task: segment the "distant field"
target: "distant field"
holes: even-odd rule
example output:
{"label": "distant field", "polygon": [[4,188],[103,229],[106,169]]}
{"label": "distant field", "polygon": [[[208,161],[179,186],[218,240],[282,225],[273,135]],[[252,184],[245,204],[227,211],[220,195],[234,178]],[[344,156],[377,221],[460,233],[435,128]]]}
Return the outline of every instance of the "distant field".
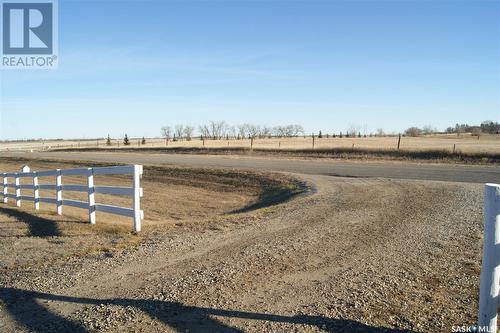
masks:
{"label": "distant field", "polygon": [[[420,137],[401,137],[400,150],[415,152],[435,151],[437,150],[468,154],[500,154],[500,135],[482,135],[478,138],[467,134],[458,136],[454,135],[440,135]],[[38,141],[26,142],[14,142],[0,143],[0,150],[46,150],[68,148],[157,148],[167,146],[166,140],[159,138],[146,138],[146,144],[141,144],[139,138],[131,138],[129,146],[123,146],[123,139],[112,139],[112,146],[107,146],[105,140]],[[332,149],[339,148],[379,150],[397,150],[398,137],[336,138],[316,138],[314,142],[314,149]],[[280,149],[287,150],[294,149],[301,150],[313,148],[313,139],[309,137],[299,137],[295,138],[279,138],[253,139],[253,149]],[[201,140],[197,137],[189,141],[169,141],[168,148],[250,148],[252,140]]]}

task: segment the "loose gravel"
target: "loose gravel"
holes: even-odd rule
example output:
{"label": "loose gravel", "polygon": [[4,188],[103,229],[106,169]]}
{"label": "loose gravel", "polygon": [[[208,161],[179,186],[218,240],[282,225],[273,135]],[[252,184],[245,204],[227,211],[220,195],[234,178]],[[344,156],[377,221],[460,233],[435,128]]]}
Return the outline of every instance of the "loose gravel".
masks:
{"label": "loose gravel", "polygon": [[450,332],[453,325],[470,325],[474,323],[477,309],[481,245],[482,187],[477,184],[296,175],[312,186],[311,191],[284,204],[251,212],[230,215],[209,225],[185,225],[162,232],[151,233],[140,246],[75,258],[60,262],[6,272],[0,276],[0,330],[7,332],[53,331],[94,332]]}

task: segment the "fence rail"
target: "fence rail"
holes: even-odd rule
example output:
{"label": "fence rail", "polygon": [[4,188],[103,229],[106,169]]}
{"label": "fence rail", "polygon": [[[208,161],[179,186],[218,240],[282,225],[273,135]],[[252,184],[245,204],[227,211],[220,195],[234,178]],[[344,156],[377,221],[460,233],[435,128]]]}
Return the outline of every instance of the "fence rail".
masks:
{"label": "fence rail", "polygon": [[[2,203],[8,203],[9,198],[15,200],[16,206],[21,207],[22,201],[32,201],[35,210],[39,210],[39,202],[56,205],[56,211],[58,215],[62,215],[62,207],[65,206],[87,209],[89,216],[89,223],[96,224],[96,211],[129,217],[133,217],[133,230],[138,233],[141,229],[141,221],[144,217],[143,211],[140,208],[140,199],[143,195],[143,191],[140,185],[140,179],[143,173],[143,165],[130,165],[124,166],[89,168],[67,169],[59,169],[47,171],[33,172],[26,165],[20,172],[0,173],[0,177],[3,181],[0,185],[3,189],[0,194],[3,199]],[[133,182],[131,187],[97,186],[94,185],[94,175],[133,175]],[[112,195],[129,196],[133,198],[133,203],[132,207],[122,207],[104,204],[99,204],[95,202],[95,193]],[[87,185],[63,184],[63,176],[87,176]],[[87,193],[87,201],[83,201],[63,199],[63,192],[80,192]],[[40,197],[39,190],[51,190],[55,191],[55,198],[44,197]],[[55,184],[39,184],[39,177],[54,177]],[[20,184],[20,178],[32,178],[32,184]],[[33,196],[20,195],[22,190],[33,190]],[[9,189],[14,189],[15,193],[9,193]],[[8,182],[12,178],[14,182]]]}

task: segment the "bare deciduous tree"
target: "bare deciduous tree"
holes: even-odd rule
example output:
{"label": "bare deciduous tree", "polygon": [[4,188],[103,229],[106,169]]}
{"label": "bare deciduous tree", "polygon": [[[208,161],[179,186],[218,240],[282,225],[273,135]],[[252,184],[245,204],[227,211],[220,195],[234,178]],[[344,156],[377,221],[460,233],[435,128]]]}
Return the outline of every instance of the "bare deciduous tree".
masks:
{"label": "bare deciduous tree", "polygon": [[471,133],[474,137],[475,136],[479,137],[482,133],[482,131],[480,127],[475,127],[471,129]]}
{"label": "bare deciduous tree", "polygon": [[286,132],[285,127],[283,126],[277,126],[273,128],[273,132],[275,136],[281,138],[285,136]]}
{"label": "bare deciduous tree", "polygon": [[437,130],[437,129],[431,125],[425,125],[422,129],[423,134],[430,135],[428,134],[432,134],[438,131]]}
{"label": "bare deciduous tree", "polygon": [[304,133],[304,129],[301,125],[295,124],[296,125],[277,126],[273,128],[274,135],[278,137],[295,137],[299,135]]}
{"label": "bare deciduous tree", "polygon": [[161,134],[165,139],[169,140],[171,138],[172,134],[172,128],[169,126],[163,126],[161,129]]}
{"label": "bare deciduous tree", "polygon": [[210,137],[210,130],[208,126],[209,125],[204,124],[199,126],[199,131],[201,136],[206,139]]}
{"label": "bare deciduous tree", "polygon": [[247,124],[247,129],[248,133],[247,133],[250,138],[255,138],[259,135],[260,131],[260,126],[256,125],[249,124],[248,126]]}
{"label": "bare deciduous tree", "polygon": [[[200,136],[205,139],[209,139],[218,140],[224,138],[266,138],[274,136],[281,137],[296,137],[304,133],[304,128],[300,125],[296,124],[292,124],[284,126],[277,126],[272,128],[267,126],[261,126],[247,123],[234,126],[230,126],[224,121],[209,121],[208,124],[199,125],[198,129]],[[173,136],[177,141],[183,138],[190,140],[193,136],[195,129],[191,126],[176,125],[173,130],[170,126],[165,126],[161,128],[162,135],[168,140]]]}
{"label": "bare deciduous tree", "polygon": [[405,130],[405,135],[411,137],[416,137],[420,135],[421,135],[422,131],[417,127],[411,127]]}
{"label": "bare deciduous tree", "polygon": [[224,137],[225,137],[228,125],[223,121],[210,121],[209,124],[208,128],[209,128],[210,137],[215,140],[218,140]]}
{"label": "bare deciduous tree", "polygon": [[184,136],[187,141],[189,141],[191,140],[194,133],[194,127],[190,126],[185,126],[183,130]]}
{"label": "bare deciduous tree", "polygon": [[356,137],[360,131],[361,127],[359,124],[351,124],[348,130],[347,131],[347,135],[349,135],[351,137]]}
{"label": "bare deciduous tree", "polygon": [[228,126],[227,129],[227,134],[230,138],[235,139],[237,136],[237,131],[235,126]]}
{"label": "bare deciduous tree", "polygon": [[293,125],[288,125],[291,126],[291,136],[295,136],[295,137],[300,135],[304,133],[305,132],[303,126],[297,124]]}
{"label": "bare deciduous tree", "polygon": [[260,131],[260,133],[259,137],[264,138],[271,137],[272,135],[272,128],[271,128],[267,126],[263,126]]}
{"label": "bare deciduous tree", "polygon": [[175,125],[175,135],[177,139],[177,140],[181,140],[183,138],[184,134],[184,126],[181,124],[177,124],[179,125]]}
{"label": "bare deciduous tree", "polygon": [[247,124],[241,124],[237,126],[238,130],[238,134],[242,139],[246,138],[247,134]]}

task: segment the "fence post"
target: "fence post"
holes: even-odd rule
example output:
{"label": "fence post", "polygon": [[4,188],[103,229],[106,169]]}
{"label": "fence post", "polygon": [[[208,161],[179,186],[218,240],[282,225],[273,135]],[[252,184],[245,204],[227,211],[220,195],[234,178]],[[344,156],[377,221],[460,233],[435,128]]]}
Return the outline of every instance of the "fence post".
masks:
{"label": "fence post", "polygon": [[133,186],[134,195],[133,198],[134,222],[134,232],[141,232],[141,225],[142,213],[140,207],[141,190],[140,183],[140,179],[143,172],[143,168],[142,165],[134,165]]}
{"label": "fence post", "polygon": [[89,220],[90,224],[95,224],[96,222],[95,201],[95,192],[93,174],[93,170],[92,168],[88,168],[87,184],[88,186],[88,200],[89,208],[88,206],[89,212]]}
{"label": "fence post", "polygon": [[8,198],[7,196],[8,192],[8,186],[7,188],[8,183],[8,179],[4,174],[3,179],[3,203],[8,203]]}
{"label": "fence post", "polygon": [[57,169],[56,180],[56,194],[57,208],[56,213],[57,211],[57,215],[62,215],[62,206],[63,208],[62,201],[62,180],[61,169]]}
{"label": "fence post", "polygon": [[15,175],[15,187],[16,205],[17,207],[21,207],[21,200],[20,195],[21,197],[20,180],[19,175],[17,172]]}
{"label": "fence post", "polygon": [[497,332],[497,311],[499,291],[500,273],[500,267],[499,263],[500,255],[500,185],[496,184],[486,184],[484,191],[484,205],[483,220],[484,226],[483,249],[483,255],[480,282],[480,289],[479,312],[478,324],[480,328],[488,327],[488,333]]}
{"label": "fence post", "polygon": [[39,210],[39,190],[38,177],[36,172],[35,171],[33,177],[34,195],[34,208],[35,210]]}

